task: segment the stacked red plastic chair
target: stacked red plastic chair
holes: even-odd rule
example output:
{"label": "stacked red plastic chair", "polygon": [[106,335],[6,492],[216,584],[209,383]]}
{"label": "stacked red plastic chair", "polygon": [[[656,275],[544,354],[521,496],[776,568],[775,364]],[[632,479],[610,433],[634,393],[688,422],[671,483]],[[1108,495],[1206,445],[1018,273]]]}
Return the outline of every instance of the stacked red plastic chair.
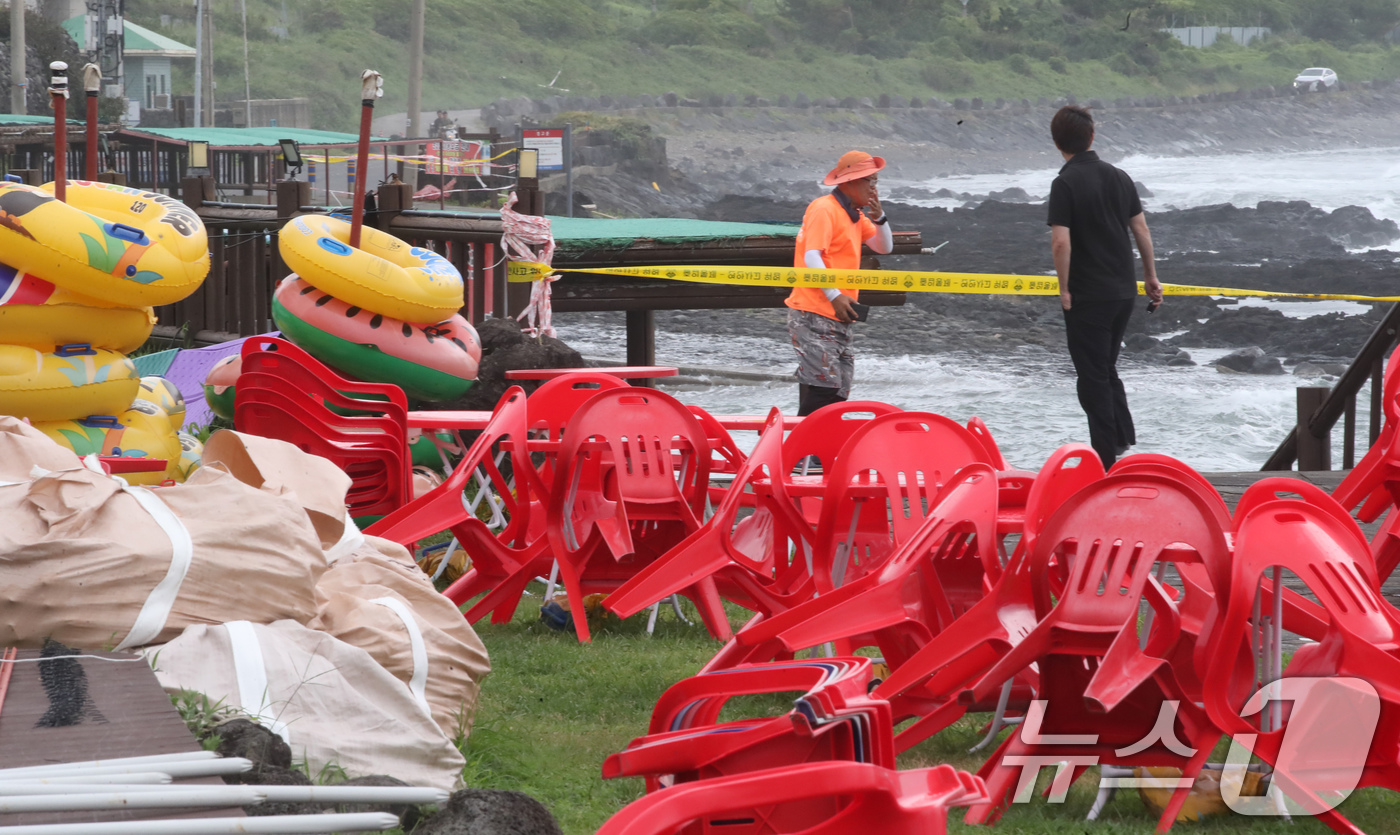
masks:
{"label": "stacked red plastic chair", "polygon": [[286,441],[305,451],[331,460],[351,475],[352,486],[347,496],[347,507],[354,516],[384,515],[401,507],[411,499],[411,470],[407,448],[406,398],[399,387],[345,379],[288,341],[273,337],[249,338],[242,347],[242,369],[235,399],[235,427],[240,431]]}
{"label": "stacked red plastic chair", "polygon": [[[868,697],[872,662],[863,657],[838,657],[807,661],[772,662],[701,674],[675,684],[664,693],[654,708],[648,736],[633,740],[624,751],[610,756],[603,765],[603,777],[645,777],[648,792],[686,782],[804,762],[842,760],[894,767],[890,707],[886,702]],[[717,722],[722,709],[735,696],[799,691],[792,712],[778,717]]]}
{"label": "stacked red plastic chair", "polygon": [[600,828],[597,835],[842,835],[869,832],[885,835],[945,835],[948,809],[978,803],[987,796],[980,779],[945,765],[924,769],[896,771],[873,765],[847,762],[822,762],[755,772],[697,782],[646,796],[622,809]]}

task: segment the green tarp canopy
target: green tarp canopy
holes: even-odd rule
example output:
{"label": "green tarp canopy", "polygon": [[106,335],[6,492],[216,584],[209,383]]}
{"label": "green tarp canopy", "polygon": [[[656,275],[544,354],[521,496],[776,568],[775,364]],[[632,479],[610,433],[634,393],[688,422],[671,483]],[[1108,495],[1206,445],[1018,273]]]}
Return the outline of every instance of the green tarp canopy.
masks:
{"label": "green tarp canopy", "polygon": [[[139,128],[123,130],[118,134],[124,138],[139,139],[142,135],[181,142],[198,141],[207,141],[212,149],[225,148],[267,147],[276,148],[282,139],[291,139],[303,146],[350,144],[356,143],[359,137],[355,134],[316,130],[279,127],[228,128],[191,127],[187,128]],[[372,141],[385,141],[384,137],[371,137]]]}
{"label": "green tarp canopy", "polygon": [[663,243],[677,243],[757,237],[796,238],[799,230],[799,225],[764,224],[667,218],[649,219],[617,219],[550,217],[551,230],[558,246],[564,249],[594,248],[629,245],[638,240],[651,240]]}

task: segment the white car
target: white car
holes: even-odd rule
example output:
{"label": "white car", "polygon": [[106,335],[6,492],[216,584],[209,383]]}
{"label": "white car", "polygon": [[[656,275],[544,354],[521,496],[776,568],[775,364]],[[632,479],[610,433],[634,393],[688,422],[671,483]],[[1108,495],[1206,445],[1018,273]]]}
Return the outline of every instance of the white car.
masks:
{"label": "white car", "polygon": [[1316,91],[1320,88],[1334,88],[1338,82],[1337,74],[1330,68],[1308,68],[1301,72],[1293,81],[1294,88],[1300,90]]}

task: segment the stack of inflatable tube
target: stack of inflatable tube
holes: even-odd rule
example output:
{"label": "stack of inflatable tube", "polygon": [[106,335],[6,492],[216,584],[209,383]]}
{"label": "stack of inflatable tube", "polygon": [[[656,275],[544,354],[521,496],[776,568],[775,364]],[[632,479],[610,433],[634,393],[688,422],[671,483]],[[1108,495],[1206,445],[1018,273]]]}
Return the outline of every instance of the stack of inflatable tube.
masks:
{"label": "stack of inflatable tube", "polygon": [[280,284],[273,298],[273,319],[283,335],[331,367],[357,379],[397,384],[413,399],[433,401],[451,400],[464,394],[475,381],[481,353],[476,331],[457,313],[464,303],[462,277],[449,261],[432,251],[412,246],[382,231],[365,228],[358,249],[348,246],[350,224],[333,217],[308,215],[291,219],[280,232],[279,247],[283,260],[295,272]]}
{"label": "stack of inflatable tube", "polygon": [[206,233],[199,216],[175,198],[109,184],[69,181],[66,203],[54,199],[51,185],[37,188],[10,182],[0,183],[0,300],[0,413],[27,419],[52,438],[80,453],[166,458],[170,463],[165,473],[141,474],[130,480],[155,481],[179,476],[182,457],[189,463],[176,432],[183,420],[183,400],[172,384],[154,377],[143,384],[127,355],[147,340],[156,321],[152,306],[176,302],[196,290],[208,272],[209,259]]}

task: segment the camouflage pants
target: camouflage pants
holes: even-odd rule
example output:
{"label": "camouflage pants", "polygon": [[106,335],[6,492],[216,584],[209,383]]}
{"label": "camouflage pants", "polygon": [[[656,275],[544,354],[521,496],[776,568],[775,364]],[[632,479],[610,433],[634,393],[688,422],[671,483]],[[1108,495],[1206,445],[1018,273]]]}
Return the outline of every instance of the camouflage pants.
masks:
{"label": "camouflage pants", "polygon": [[837,389],[841,398],[848,399],[854,376],[854,357],[851,326],[808,311],[788,309],[788,330],[799,361],[795,376],[800,384]]}

